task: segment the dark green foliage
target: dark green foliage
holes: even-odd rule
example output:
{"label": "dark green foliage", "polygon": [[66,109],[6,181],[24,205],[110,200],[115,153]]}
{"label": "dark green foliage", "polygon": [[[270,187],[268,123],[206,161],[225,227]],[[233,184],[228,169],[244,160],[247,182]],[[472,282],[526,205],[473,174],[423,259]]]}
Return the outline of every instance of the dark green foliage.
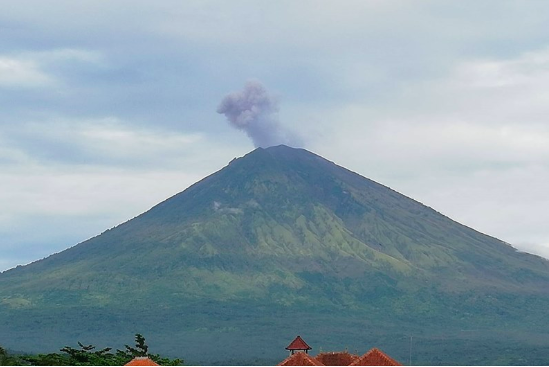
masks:
{"label": "dark green foliage", "polygon": [[47,354],[29,355],[21,357],[26,363],[26,365],[43,366],[57,366],[74,365],[78,365],[75,363],[71,363],[71,359],[68,356],[56,353],[51,353]]}
{"label": "dark green foliage", "polygon": [[22,362],[17,356],[9,354],[1,345],[0,347],[0,366],[14,366],[21,365]]}
{"label": "dark green foliage", "polygon": [[[113,348],[105,348],[98,350],[92,345],[84,345],[78,341],[79,348],[63,347],[60,351],[65,354],[56,353],[32,355],[21,356],[18,362],[24,361],[27,364],[39,366],[65,365],[72,366],[121,366],[126,364],[136,357],[147,357],[153,360],[160,365],[181,365],[183,361],[179,359],[171,359],[163,357],[157,354],[148,354],[148,348],[145,343],[145,338],[140,334],[136,334],[136,347],[134,348],[127,345],[125,350],[119,350],[114,354],[109,351]],[[2,351],[0,347],[0,359]]]}
{"label": "dark green foliage", "polygon": [[123,353],[127,355],[132,358],[139,357],[143,357],[148,355],[148,347],[145,343],[145,338],[139,333],[135,335],[135,348],[128,345],[125,345],[126,349],[126,351],[122,351],[118,350],[119,353]]}
{"label": "dark green foliage", "polygon": [[116,358],[113,354],[108,352],[112,349],[110,348],[104,348],[100,350],[96,350],[95,351],[96,347],[92,345],[83,345],[82,343],[78,342],[80,349],[77,349],[66,346],[60,350],[68,355],[69,364],[74,365],[118,365],[121,361]]}
{"label": "dark green foliage", "polygon": [[[426,348],[421,360],[425,363],[465,364],[497,358],[486,348],[474,349],[476,353],[487,353],[482,357],[460,352],[461,330],[480,330],[464,338],[490,346],[514,346],[533,351],[547,345],[546,312],[549,307],[549,262],[533,255],[520,253],[506,243],[470,229],[413,200],[306,151],[282,146],[254,151],[134,219],[67,250],[43,260],[0,274],[0,342],[14,348],[50,350],[73,339],[101,340],[103,344],[122,343],[120,336],[143,329],[163,354],[184,355],[204,363],[260,359],[272,363],[285,356],[284,345],[297,335],[308,333],[318,339],[309,342],[329,350],[348,347],[363,352],[373,346],[385,347],[392,356],[405,361],[408,349],[401,335],[421,335],[426,345],[438,345],[446,351],[443,356],[433,356],[434,349]],[[144,345],[133,347],[127,353],[143,353]]]}
{"label": "dark green foliage", "polygon": [[95,347],[91,345],[85,346],[78,342],[80,349],[76,349],[71,347],[65,347],[60,350],[65,354],[56,353],[32,355],[22,357],[28,364],[42,366],[62,365],[85,366],[111,366],[122,365],[130,360],[121,359],[109,352],[110,348],[106,348],[101,350],[95,351]]}
{"label": "dark green foliage", "polygon": [[163,366],[182,365],[184,360],[180,359],[171,359],[162,357],[158,354],[152,354],[148,353],[148,345],[145,344],[145,339],[142,334],[137,333],[135,336],[135,348],[125,344],[125,350],[117,350],[116,356],[123,360],[130,361],[137,357],[147,357],[151,359],[157,363]]}

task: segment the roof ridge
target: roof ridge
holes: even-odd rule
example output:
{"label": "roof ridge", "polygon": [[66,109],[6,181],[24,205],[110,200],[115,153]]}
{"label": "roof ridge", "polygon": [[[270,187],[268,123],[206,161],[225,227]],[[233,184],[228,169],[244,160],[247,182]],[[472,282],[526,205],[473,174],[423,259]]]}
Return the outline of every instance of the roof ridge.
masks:
{"label": "roof ridge", "polygon": [[312,349],[299,335],[284,349],[289,350],[310,350]]}
{"label": "roof ridge", "polygon": [[131,361],[124,365],[127,366],[157,366],[159,365],[148,356],[135,356]]}
{"label": "roof ridge", "polygon": [[[357,359],[351,364],[352,366],[367,365],[378,365],[401,366],[401,364],[389,356],[379,349],[374,347]],[[379,363],[380,361],[384,363]]]}
{"label": "roof ridge", "polygon": [[304,352],[296,352],[288,357],[277,365],[280,366],[325,366],[322,363]]}
{"label": "roof ridge", "polygon": [[333,366],[335,365],[340,366],[344,366],[349,365],[359,358],[359,356],[355,354],[350,353],[346,350],[344,351],[326,352],[322,352],[316,355],[315,359],[324,365],[328,365]]}

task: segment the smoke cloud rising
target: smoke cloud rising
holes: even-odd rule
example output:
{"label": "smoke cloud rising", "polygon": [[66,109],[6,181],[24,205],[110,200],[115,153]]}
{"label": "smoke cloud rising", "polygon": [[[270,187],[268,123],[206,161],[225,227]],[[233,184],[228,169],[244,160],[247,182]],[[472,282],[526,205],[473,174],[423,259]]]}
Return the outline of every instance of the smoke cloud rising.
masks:
{"label": "smoke cloud rising", "polygon": [[251,138],[256,147],[266,147],[283,144],[291,146],[301,146],[301,139],[280,125],[278,115],[278,102],[275,97],[269,94],[263,85],[257,80],[247,81],[242,91],[234,92],[230,93],[223,98],[217,109],[217,112],[225,115],[230,124],[237,129],[245,131],[247,135]]}

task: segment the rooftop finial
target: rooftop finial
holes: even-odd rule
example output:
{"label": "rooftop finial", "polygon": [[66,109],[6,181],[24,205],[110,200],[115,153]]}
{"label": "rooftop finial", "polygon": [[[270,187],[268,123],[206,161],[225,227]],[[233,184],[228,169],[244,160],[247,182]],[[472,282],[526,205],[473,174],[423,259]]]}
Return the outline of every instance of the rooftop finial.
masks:
{"label": "rooftop finial", "polygon": [[302,338],[298,335],[285,349],[290,351],[292,355],[296,351],[303,351],[308,354],[308,351],[312,349]]}

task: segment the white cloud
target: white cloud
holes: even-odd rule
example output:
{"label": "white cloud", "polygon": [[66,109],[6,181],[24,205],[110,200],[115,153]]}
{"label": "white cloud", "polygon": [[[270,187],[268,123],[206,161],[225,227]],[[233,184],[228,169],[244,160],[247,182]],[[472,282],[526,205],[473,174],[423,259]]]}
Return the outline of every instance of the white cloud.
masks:
{"label": "white cloud", "polygon": [[[325,134],[317,139],[335,140],[339,150],[349,146],[353,149],[371,153],[382,153],[381,159],[398,163],[420,163],[430,170],[432,166],[426,163],[441,161],[450,163],[471,163],[473,170],[480,159],[490,163],[549,163],[549,56],[549,49],[542,49],[507,60],[466,61],[459,64],[444,78],[408,83],[401,93],[396,94],[382,104],[372,105],[366,101],[347,103],[330,110],[313,111],[309,117],[315,118]],[[300,114],[309,113],[302,110]]]}
{"label": "white cloud", "polygon": [[478,88],[495,88],[506,87],[535,86],[546,81],[549,76],[549,49],[543,49],[538,51],[526,52],[518,58],[509,60],[476,60],[465,62],[457,67],[455,76],[456,82],[467,89]]}
{"label": "white cloud", "polygon": [[[387,17],[396,9],[404,10],[410,6],[407,2],[399,1],[388,2],[384,1],[358,1],[353,0],[345,2],[285,1],[274,3],[259,3],[252,1],[238,1],[229,5],[219,1],[188,1],[184,7],[174,7],[172,3],[160,3],[154,8],[158,12],[164,13],[162,20],[151,24],[152,29],[163,35],[177,37],[191,41],[237,44],[262,44],[270,47],[285,43],[292,48],[296,45],[307,48],[324,46],[328,43],[337,47],[337,41],[341,41],[348,36],[359,37],[365,29],[387,27],[387,21],[391,22],[394,20]],[[314,16],[311,16],[311,9],[314,9]]]}
{"label": "white cloud", "polygon": [[63,49],[54,49],[42,51],[28,51],[7,55],[0,55],[0,87],[9,88],[33,88],[58,86],[63,76],[53,71],[54,68],[64,67],[69,63],[81,63],[94,64],[97,66],[105,66],[106,63],[103,56],[98,52],[89,50],[65,48]]}
{"label": "white cloud", "polygon": [[400,115],[411,115],[415,120],[423,119],[436,120],[440,123],[459,120],[481,125],[492,124],[501,126],[511,124],[523,127],[530,125],[548,125],[549,107],[549,91],[547,87],[549,80],[549,48],[544,48],[534,51],[530,51],[511,59],[487,59],[463,61],[455,66],[446,77],[433,80],[409,84],[398,98],[401,106]]}
{"label": "white cloud", "polygon": [[[152,170],[145,172],[136,172],[121,168],[117,169],[101,167],[62,167],[29,166],[0,172],[1,179],[0,202],[5,211],[0,219],[5,231],[16,222],[18,217],[45,216],[95,216],[100,214],[117,217],[121,220],[137,214],[164,199],[169,193],[174,194],[201,178],[200,173],[159,170]],[[125,213],[128,217],[119,218],[120,212]],[[145,198],[136,202],[136,197]],[[113,201],[118,205],[112,206]]]}
{"label": "white cloud", "polygon": [[72,48],[57,48],[38,52],[34,51],[22,53],[26,57],[40,60],[41,62],[54,63],[70,61],[74,61],[95,64],[101,64],[105,63],[105,58],[103,54],[97,51],[84,49]]}
{"label": "white cloud", "polygon": [[545,258],[549,260],[549,242],[544,242],[546,243],[520,243],[516,245],[517,248],[524,252],[532,253]]}
{"label": "white cloud", "polygon": [[191,145],[200,143],[204,137],[198,133],[190,133],[186,134],[163,131],[153,131],[146,129],[132,128],[123,125],[116,121],[107,120],[99,123],[95,122],[87,123],[78,127],[74,133],[73,139],[80,140],[82,147],[87,150],[92,150],[98,154],[107,156],[112,159],[123,158],[130,158],[140,160],[156,160],[161,156],[172,162],[172,156]]}
{"label": "white cloud", "polygon": [[27,60],[7,57],[0,57],[0,87],[17,88],[27,88],[40,87],[51,84],[55,81],[53,77],[44,72],[37,63],[31,60]]}
{"label": "white cloud", "polygon": [[189,162],[190,154],[197,154],[204,142],[204,136],[199,133],[175,133],[169,130],[133,126],[116,118],[108,117],[107,118],[74,120],[63,118],[39,122],[29,122],[4,128],[0,135],[0,141],[4,142],[4,148],[0,149],[0,156],[3,160],[21,163],[28,162],[52,162],[58,164],[67,164],[119,166],[131,164],[135,167],[153,166],[176,167]]}

